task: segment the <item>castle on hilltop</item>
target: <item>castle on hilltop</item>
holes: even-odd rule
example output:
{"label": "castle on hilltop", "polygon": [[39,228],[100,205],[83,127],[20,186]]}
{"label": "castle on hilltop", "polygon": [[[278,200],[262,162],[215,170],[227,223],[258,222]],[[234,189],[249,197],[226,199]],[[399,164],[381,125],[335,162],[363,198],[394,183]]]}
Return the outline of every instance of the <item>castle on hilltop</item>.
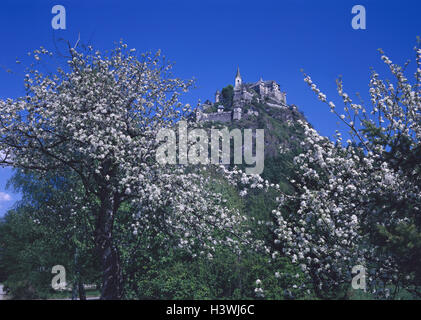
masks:
{"label": "castle on hilltop", "polygon": [[[196,121],[214,121],[229,122],[237,120],[241,120],[242,117],[252,115],[258,115],[257,111],[250,108],[244,113],[244,109],[252,103],[253,99],[259,103],[263,103],[271,107],[280,108],[287,108],[286,97],[286,92],[281,92],[279,84],[272,80],[264,81],[262,78],[258,81],[254,83],[243,83],[238,67],[235,78],[232,101],[232,110],[226,111],[224,106],[222,104],[222,93],[218,90],[215,94],[215,102],[206,101],[202,106],[202,110],[198,109],[196,112]],[[213,106],[211,105],[217,106],[217,112],[207,112],[205,111]]]}

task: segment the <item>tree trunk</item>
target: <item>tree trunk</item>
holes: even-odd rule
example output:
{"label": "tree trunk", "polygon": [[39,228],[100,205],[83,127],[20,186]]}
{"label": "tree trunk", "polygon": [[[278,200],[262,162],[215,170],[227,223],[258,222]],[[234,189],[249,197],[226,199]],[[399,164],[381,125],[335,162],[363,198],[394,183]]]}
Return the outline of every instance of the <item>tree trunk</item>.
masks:
{"label": "tree trunk", "polygon": [[79,296],[79,300],[86,300],[86,295],[81,275],[80,264],[79,250],[76,246],[74,258],[75,272],[75,280],[73,285],[72,296],[72,300],[77,300],[78,295]]}
{"label": "tree trunk", "polygon": [[102,272],[102,279],[101,300],[116,300],[121,299],[122,290],[121,285],[121,272],[118,253],[113,243],[113,232],[114,214],[116,211],[115,201],[111,193],[108,193],[101,195],[101,209],[99,213],[98,238],[97,241],[101,258]]}
{"label": "tree trunk", "polygon": [[83,282],[79,280],[78,285],[79,300],[86,300],[86,293],[85,291]]}
{"label": "tree trunk", "polygon": [[77,300],[77,281],[75,281],[73,282],[72,293],[72,298],[70,299],[74,300]]}

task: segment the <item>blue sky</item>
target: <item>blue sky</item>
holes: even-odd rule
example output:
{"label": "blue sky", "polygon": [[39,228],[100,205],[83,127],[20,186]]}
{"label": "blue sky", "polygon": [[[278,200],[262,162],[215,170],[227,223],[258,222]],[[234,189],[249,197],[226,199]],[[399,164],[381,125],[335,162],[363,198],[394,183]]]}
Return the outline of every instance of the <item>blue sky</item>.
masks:
{"label": "blue sky", "polygon": [[[383,1],[376,0],[330,1],[288,0],[258,1],[237,0],[153,1],[84,1],[40,0],[36,1],[2,0],[0,4],[0,34],[2,46],[0,53],[0,98],[14,98],[23,94],[23,70],[16,67],[15,58],[25,58],[27,52],[40,46],[54,49],[53,39],[63,38],[75,42],[80,31],[82,42],[91,44],[101,49],[112,48],[113,42],[122,39],[140,52],[161,49],[170,60],[176,62],[174,73],[181,78],[197,78],[197,88],[183,98],[184,102],[196,104],[197,100],[213,99],[215,91],[233,82],[237,65],[245,82],[253,82],[259,79],[276,80],[287,93],[287,101],[296,105],[303,111],[310,122],[325,135],[331,135],[339,126],[336,119],[323,104],[319,102],[304,82],[300,69],[304,69],[327,95],[332,100],[337,102],[335,79],[342,74],[347,92],[367,94],[370,66],[389,76],[379,58],[377,48],[383,48],[395,63],[403,63],[408,59],[412,59],[416,36],[421,34],[421,3],[415,0]],[[9,190],[5,190],[5,184],[11,173],[10,169],[0,169],[0,216],[20,197]],[[58,3],[66,8],[67,30],[53,30],[51,26],[51,8]],[[364,5],[367,13],[367,30],[354,30],[351,26],[352,15],[351,8],[356,4]],[[7,73],[4,68],[11,68],[15,73]]]}

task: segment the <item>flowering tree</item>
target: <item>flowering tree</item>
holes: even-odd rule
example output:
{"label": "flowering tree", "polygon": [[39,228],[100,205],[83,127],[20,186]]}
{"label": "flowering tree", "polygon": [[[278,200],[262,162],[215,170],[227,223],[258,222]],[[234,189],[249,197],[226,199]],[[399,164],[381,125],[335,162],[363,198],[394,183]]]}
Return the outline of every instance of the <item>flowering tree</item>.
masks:
{"label": "flowering tree", "polygon": [[[353,266],[362,265],[367,269],[367,285],[373,293],[388,297],[400,288],[404,288],[420,296],[421,228],[420,210],[421,206],[421,147],[420,143],[421,133],[421,49],[416,47],[416,62],[415,81],[411,84],[404,74],[408,63],[403,67],[398,66],[382,53],[382,59],[391,71],[396,83],[381,80],[378,73],[372,72],[369,92],[372,106],[355,103],[343,89],[341,79],[337,81],[337,90],[344,103],[345,115],[337,112],[334,102],[330,102],[306,74],[305,81],[318,96],[349,129],[350,140],[343,144],[341,133],[337,133],[337,140],[333,142],[319,134],[305,122],[301,123],[305,131],[305,140],[301,143],[304,150],[295,160],[297,166],[296,175],[291,181],[295,189],[295,194],[279,196],[279,209],[275,211],[278,223],[277,236],[284,253],[301,266],[311,281],[317,294],[326,297],[328,292],[348,289],[351,283]],[[397,289],[391,293],[391,288]]]}
{"label": "flowering tree", "polygon": [[[102,264],[102,299],[118,299],[122,295],[120,258],[113,236],[115,221],[121,213],[122,204],[130,204],[136,211],[131,213],[130,224],[126,230],[136,235],[152,228],[158,228],[177,240],[178,246],[191,250],[199,245],[204,252],[212,249],[217,242],[236,247],[238,243],[233,236],[215,239],[216,230],[235,234],[244,219],[238,211],[225,208],[221,195],[210,188],[211,177],[193,169],[186,171],[184,166],[173,167],[159,164],[156,160],[156,151],[159,145],[156,136],[160,129],[171,127],[177,121],[185,119],[191,110],[189,106],[184,106],[177,100],[180,94],[187,91],[193,82],[172,78],[171,67],[159,53],[137,56],[134,49],[129,50],[121,41],[116,48],[105,56],[89,47],[86,52],[69,46],[70,59],[66,68],[58,68],[56,74],[45,74],[36,69],[36,63],[25,78],[26,95],[20,98],[0,101],[0,164],[33,171],[47,179],[47,173],[73,172],[82,184],[85,196],[75,199],[77,209],[81,207],[80,199],[97,199],[98,205],[82,206],[85,210],[89,210],[93,221],[93,236],[100,253]],[[54,55],[45,48],[33,52],[34,59],[38,62]]]}

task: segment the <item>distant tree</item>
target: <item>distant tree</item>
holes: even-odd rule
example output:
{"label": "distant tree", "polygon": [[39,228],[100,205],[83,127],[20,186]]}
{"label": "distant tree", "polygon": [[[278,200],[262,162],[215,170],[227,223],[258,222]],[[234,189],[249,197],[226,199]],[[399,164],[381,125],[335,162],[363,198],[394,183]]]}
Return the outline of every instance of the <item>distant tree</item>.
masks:
{"label": "distant tree", "polygon": [[229,86],[224,87],[221,92],[222,97],[222,101],[225,107],[227,107],[227,109],[230,109],[232,107],[233,103],[234,89],[232,85],[227,85]]}

